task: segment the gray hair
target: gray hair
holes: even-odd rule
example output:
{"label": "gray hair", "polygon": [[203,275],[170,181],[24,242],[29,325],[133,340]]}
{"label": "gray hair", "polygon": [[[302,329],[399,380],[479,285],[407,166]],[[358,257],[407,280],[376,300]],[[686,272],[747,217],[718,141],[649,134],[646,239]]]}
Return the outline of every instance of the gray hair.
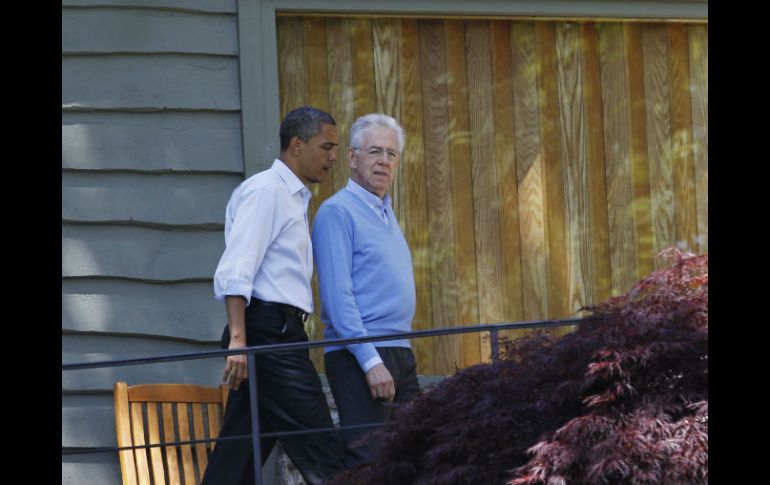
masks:
{"label": "gray hair", "polygon": [[397,135],[399,146],[399,153],[403,152],[405,141],[405,134],[403,129],[395,119],[387,115],[380,113],[371,113],[360,117],[352,124],[350,131],[350,146],[359,148],[362,141],[363,133],[368,129],[376,126],[388,128],[394,131]]}

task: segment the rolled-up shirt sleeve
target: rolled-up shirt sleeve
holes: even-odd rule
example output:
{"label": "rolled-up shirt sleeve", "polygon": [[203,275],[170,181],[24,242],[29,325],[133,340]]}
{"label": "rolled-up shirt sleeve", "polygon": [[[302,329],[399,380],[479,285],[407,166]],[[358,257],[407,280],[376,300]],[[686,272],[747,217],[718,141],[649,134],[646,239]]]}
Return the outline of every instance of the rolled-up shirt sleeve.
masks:
{"label": "rolled-up shirt sleeve", "polygon": [[214,275],[214,284],[215,298],[222,302],[226,296],[243,296],[248,304],[252,295],[255,277],[273,238],[273,218],[275,206],[275,195],[270,189],[256,188],[238,194],[236,199],[228,205],[226,216],[225,239],[226,246]]}
{"label": "rolled-up shirt sleeve", "polygon": [[[352,226],[346,215],[332,206],[321,206],[314,220],[312,234],[314,261],[317,272],[321,299],[324,310],[330,320],[330,324],[339,338],[356,338],[368,336],[353,291],[352,271],[353,247]],[[382,361],[374,345],[370,343],[346,345],[346,349],[354,355],[360,367],[365,372]]]}

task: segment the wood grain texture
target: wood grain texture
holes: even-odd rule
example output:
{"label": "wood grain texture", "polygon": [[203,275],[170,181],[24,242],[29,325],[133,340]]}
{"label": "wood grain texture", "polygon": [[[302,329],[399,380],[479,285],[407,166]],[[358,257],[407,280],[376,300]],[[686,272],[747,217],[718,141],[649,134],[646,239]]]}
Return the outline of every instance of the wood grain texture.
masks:
{"label": "wood grain texture", "polygon": [[563,172],[564,168],[561,152],[560,121],[558,90],[558,72],[554,25],[549,23],[536,23],[536,31],[540,61],[539,84],[539,97],[541,144],[541,155],[544,161],[544,171],[546,184],[546,230],[549,279],[548,283],[549,309],[550,317],[555,318],[566,317],[569,313],[567,237]]}
{"label": "wood grain texture", "polygon": [[[489,22],[467,22],[466,27],[466,56],[467,60],[469,127],[471,135],[471,153],[473,161],[473,188],[477,276],[479,296],[479,323],[496,323],[504,320],[505,306],[503,292],[503,275],[500,263],[502,259],[500,237],[500,206],[497,169],[495,159],[494,90],[491,60],[491,47]],[[489,359],[489,341],[483,340],[482,359]]]}
{"label": "wood grain texture", "polygon": [[[278,34],[287,59],[304,59],[293,68],[307,97],[314,91],[338,119],[342,145],[347,145],[347,127],[358,116],[379,110],[395,116],[407,132],[400,170],[391,190],[396,215],[412,252],[417,296],[414,330],[478,323],[574,316],[578,308],[624,292],[653,268],[654,255],[689,220],[678,215],[679,205],[690,206],[695,244],[707,243],[706,187],[707,27],[685,25],[674,35],[669,24],[651,23],[421,19],[314,17],[315,23],[296,17],[303,27],[300,36],[280,32],[288,17],[280,17]],[[476,334],[452,339],[419,339],[413,342],[420,373],[447,373],[489,358],[488,336]],[[672,148],[676,119],[692,133],[690,170],[676,178]],[[675,99],[673,85],[684,86],[682,74],[673,75],[672,46],[681,44],[678,69],[694,84],[686,105]],[[343,187],[349,173],[346,162],[333,171],[332,192]],[[318,57],[325,57],[325,76],[308,76]],[[282,87],[281,99],[295,95]],[[309,87],[312,78],[320,80],[320,86]],[[674,111],[675,101],[685,108]]]}
{"label": "wood grain texture", "polygon": [[630,125],[629,130],[630,137],[631,171],[633,191],[633,198],[632,205],[635,235],[637,274],[642,277],[652,272],[654,259],[650,199],[649,165],[647,149],[647,132],[642,43],[640,25],[626,24],[624,28],[626,52],[626,64],[629,100]]}
{"label": "wood grain texture", "polygon": [[674,170],[673,177],[676,197],[675,201],[676,233],[677,245],[689,251],[697,251],[697,231],[695,189],[695,174],[693,158],[692,107],[690,87],[689,56],[689,45],[686,25],[668,25],[669,43],[669,71],[671,94],[672,159]]}
{"label": "wood grain texture", "polygon": [[[520,235],[519,218],[519,204],[517,186],[517,172],[515,156],[515,137],[513,113],[513,99],[512,65],[510,41],[510,21],[490,21],[490,43],[494,104],[494,145],[498,192],[497,196],[500,204],[500,242],[502,278],[503,321],[518,321],[523,318]],[[514,338],[523,333],[514,331],[504,331],[502,335]]]}
{"label": "wood grain texture", "polygon": [[540,137],[538,101],[538,55],[534,24],[529,22],[513,22],[511,30],[515,148],[520,220],[521,257],[523,318],[529,320],[546,318],[548,314],[548,279],[546,253],[544,201],[545,194],[543,166],[543,161],[540,155]]}
{"label": "wood grain texture", "polygon": [[347,148],[350,144],[349,135],[350,128],[354,120],[354,94],[352,73],[351,34],[351,28],[350,21],[346,19],[333,20],[327,18],[327,46],[333,46],[328,50],[329,108],[330,112],[337,122],[337,128],[340,141],[337,161],[332,172],[332,180],[334,192],[346,187],[350,172],[346,154]]}
{"label": "wood grain texture", "polygon": [[[304,64],[307,73],[306,98],[307,104],[321,110],[329,112],[329,87],[326,19],[309,17],[303,19],[303,41]],[[312,195],[308,209],[308,230],[321,203],[334,193],[333,178],[328,176],[323,182],[309,185]],[[317,340],[322,339],[324,326],[320,319],[320,310],[321,304],[318,289],[317,274],[314,273],[312,283],[314,298],[315,317],[306,322],[305,328],[310,340]],[[324,372],[323,348],[309,349],[309,353],[319,372]]]}
{"label": "wood grain texture", "polygon": [[589,202],[590,237],[592,246],[593,276],[590,284],[593,294],[588,303],[597,304],[605,300],[610,296],[610,258],[609,235],[603,126],[601,95],[601,81],[598,36],[595,24],[586,23],[581,25],[582,50],[581,54],[583,74],[584,119],[586,120],[586,141],[587,187]]}
{"label": "wood grain texture", "polygon": [[[393,19],[380,19],[372,21],[375,89],[377,104],[377,111],[393,117],[397,120],[400,114],[399,65],[399,52],[400,22]],[[404,212],[401,206],[404,188],[401,178],[401,170],[396,170],[395,178],[389,190],[392,198],[392,208],[399,221],[403,220]]]}
{"label": "wood grain texture", "polygon": [[611,295],[618,295],[626,292],[637,279],[636,252],[633,218],[633,190],[630,165],[629,102],[625,64],[625,56],[623,25],[602,25],[599,31],[599,42],[601,63],[602,105],[603,110],[608,212],[610,243]]}
{"label": "wood grain texture", "polygon": [[[447,109],[449,129],[448,137],[451,171],[453,212],[455,216],[454,233],[454,246],[457,301],[457,325],[471,325],[478,322],[478,296],[476,272],[474,207],[471,186],[473,169],[470,148],[469,117],[467,107],[468,89],[465,52],[465,27],[463,21],[444,21],[445,30],[447,66],[447,90],[448,100]],[[481,358],[481,334],[462,334],[461,339],[460,367],[465,367],[479,362]]]}
{"label": "wood grain texture", "polygon": [[558,73],[560,128],[562,150],[564,191],[566,218],[566,243],[568,267],[568,293],[567,310],[569,315],[574,315],[582,307],[594,301],[592,249],[590,230],[590,204],[588,196],[588,171],[586,157],[586,124],[584,107],[585,101],[582,88],[584,83],[581,56],[581,41],[579,25],[572,23],[561,23],[556,26],[555,32]]}
{"label": "wood grain texture", "polygon": [[697,213],[697,250],[700,255],[708,252],[708,26],[688,26],[691,83],[692,92],[693,154],[695,177]]}
{"label": "wood grain texture", "polygon": [[[447,106],[448,95],[446,81],[447,60],[446,55],[446,42],[443,21],[425,21],[420,22],[420,47],[423,112],[423,141],[425,145],[429,243],[431,248],[430,262],[431,272],[431,301],[434,326],[449,327],[457,325],[456,307],[457,297],[454,237],[454,217],[452,199],[452,185],[449,160],[449,132]],[[459,336],[434,337],[434,369],[450,369],[459,366]]]}
{"label": "wood grain texture", "polygon": [[676,245],[674,213],[675,208],[671,151],[671,125],[670,120],[667,33],[664,25],[650,25],[642,28],[642,45],[644,64],[644,80],[648,139],[647,150],[649,158],[650,193],[655,255],[665,249]]}
{"label": "wood grain texture", "polygon": [[304,52],[304,24],[302,18],[292,18],[280,17],[276,19],[277,25],[277,42],[278,56],[280,60],[278,76],[281,93],[280,100],[280,111],[282,120],[292,109],[305,105],[307,101],[307,86],[308,80]]}
{"label": "wood grain texture", "polygon": [[368,19],[354,19],[351,28],[353,67],[354,105],[355,118],[375,111],[377,106],[374,65],[372,21]]}
{"label": "wood grain texture", "polygon": [[[427,204],[427,178],[425,164],[425,145],[423,139],[423,112],[420,43],[420,28],[417,20],[404,19],[401,23],[401,42],[399,46],[401,115],[399,121],[406,133],[406,143],[400,166],[405,184],[404,196],[402,203],[408,215],[402,228],[410,248],[412,255],[416,292],[416,308],[412,326],[413,330],[422,330],[434,327],[431,303],[431,275]],[[433,367],[433,339],[424,338],[411,341],[415,355],[419,374],[431,374],[442,372]]]}

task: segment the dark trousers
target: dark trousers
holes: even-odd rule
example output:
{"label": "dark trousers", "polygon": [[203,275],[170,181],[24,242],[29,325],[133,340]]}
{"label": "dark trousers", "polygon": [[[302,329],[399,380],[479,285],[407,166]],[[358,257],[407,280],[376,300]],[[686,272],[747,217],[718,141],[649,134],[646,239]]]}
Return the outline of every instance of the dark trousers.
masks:
{"label": "dark trousers", "polygon": [[[303,430],[317,428],[329,428],[333,425],[319,377],[310,359],[307,349],[256,354],[258,405],[261,433]],[[308,484],[320,484],[343,468],[343,453],[342,442],[338,432],[325,432],[278,438],[265,438],[261,439],[262,465],[266,461],[277,439],[281,440],[282,445]],[[301,318],[286,315],[279,307],[261,305],[253,300],[246,310],[246,329],[248,346],[277,343],[308,341]],[[252,444],[250,440],[219,441],[209,459],[202,485],[253,485],[255,481]],[[251,434],[249,383],[246,379],[236,391],[230,390],[220,435],[220,437]],[[226,349],[230,341],[229,328],[225,327],[221,343]]]}
{"label": "dark trousers", "polygon": [[[383,423],[390,418],[394,405],[372,399],[365,375],[353,354],[343,349],[325,353],[325,364],[328,381],[337,405],[341,426],[375,423]],[[394,347],[376,347],[384,363],[394,380],[396,393],[393,403],[397,406],[407,402],[419,393],[419,383],[417,377],[415,356],[410,348]],[[367,436],[374,428],[362,428],[342,431],[345,447],[345,467],[350,468],[370,461],[376,452],[378,444]]]}

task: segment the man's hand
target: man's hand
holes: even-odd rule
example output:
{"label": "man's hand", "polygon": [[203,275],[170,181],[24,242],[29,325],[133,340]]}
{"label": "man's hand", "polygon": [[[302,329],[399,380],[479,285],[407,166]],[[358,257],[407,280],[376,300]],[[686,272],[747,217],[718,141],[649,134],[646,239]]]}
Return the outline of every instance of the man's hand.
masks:
{"label": "man's hand", "polygon": [[366,373],[366,380],[371,392],[372,398],[376,400],[379,399],[383,399],[387,402],[391,402],[394,398],[395,392],[394,382],[392,376],[384,364],[380,363],[371,368]]}
{"label": "man's hand", "polygon": [[[231,390],[237,390],[243,380],[247,379],[248,375],[247,358],[247,354],[240,354],[236,355],[229,355],[226,359],[226,364],[223,377],[223,381],[226,382]],[[229,349],[244,348],[246,347],[245,343],[231,341],[228,347]]]}

